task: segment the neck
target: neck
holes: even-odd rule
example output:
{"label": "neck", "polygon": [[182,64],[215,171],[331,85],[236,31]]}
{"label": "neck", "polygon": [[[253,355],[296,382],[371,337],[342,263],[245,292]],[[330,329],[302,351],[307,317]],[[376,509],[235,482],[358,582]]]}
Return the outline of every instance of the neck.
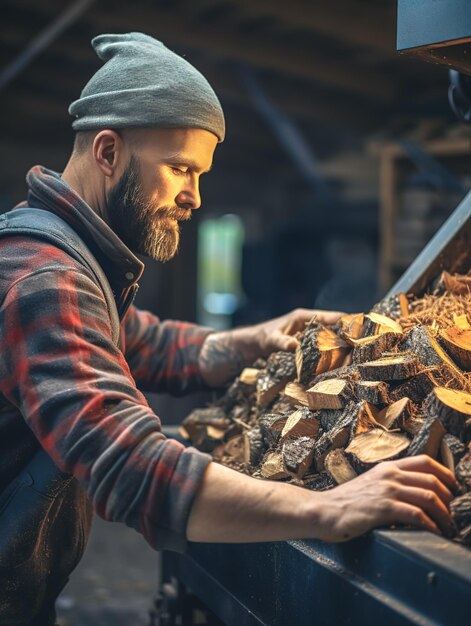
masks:
{"label": "neck", "polygon": [[108,223],[107,217],[105,188],[103,182],[98,179],[96,172],[93,172],[81,158],[72,156],[68,162],[61,176],[62,180],[86,202],[98,216]]}

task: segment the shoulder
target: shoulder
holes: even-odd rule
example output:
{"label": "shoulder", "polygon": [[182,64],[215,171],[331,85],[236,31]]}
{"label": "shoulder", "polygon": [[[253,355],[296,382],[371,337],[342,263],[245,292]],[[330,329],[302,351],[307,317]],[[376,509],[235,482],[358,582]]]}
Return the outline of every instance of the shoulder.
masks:
{"label": "shoulder", "polygon": [[88,274],[85,268],[76,260],[59,247],[37,237],[20,235],[0,237],[0,257],[2,268],[0,275],[0,294],[4,294],[15,283],[34,274],[41,274],[51,272],[58,272],[66,270]]}

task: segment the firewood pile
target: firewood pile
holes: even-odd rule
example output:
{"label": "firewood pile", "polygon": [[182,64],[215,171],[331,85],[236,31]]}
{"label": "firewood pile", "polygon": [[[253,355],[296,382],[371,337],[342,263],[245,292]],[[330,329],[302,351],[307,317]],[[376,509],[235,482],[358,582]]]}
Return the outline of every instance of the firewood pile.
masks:
{"label": "firewood pile", "polygon": [[371,312],[343,316],[334,327],[326,327],[313,319],[298,337],[299,345],[295,353],[277,352],[243,370],[219,400],[207,408],[195,410],[183,421],[180,434],[198,449],[211,453],[216,461],[257,478],[283,481],[314,490],[327,490],[351,479],[380,462],[425,453],[436,459],[454,472],[461,488],[450,507],[456,526],[456,540],[471,545],[471,325],[467,315],[471,310],[471,276],[443,272],[430,292],[419,298],[403,294],[377,304]]}

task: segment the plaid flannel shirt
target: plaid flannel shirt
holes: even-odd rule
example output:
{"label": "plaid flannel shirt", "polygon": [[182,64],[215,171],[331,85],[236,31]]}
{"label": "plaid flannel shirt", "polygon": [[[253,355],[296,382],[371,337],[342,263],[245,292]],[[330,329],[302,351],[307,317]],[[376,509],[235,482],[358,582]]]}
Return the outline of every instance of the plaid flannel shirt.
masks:
{"label": "plaid flannel shirt", "polygon": [[0,490],[15,476],[41,444],[61,470],[74,474],[84,487],[95,510],[104,519],[123,522],[139,531],[153,547],[184,551],[186,544],[186,527],[191,506],[210,457],[163,436],[160,423],[141,391],[164,391],[177,395],[206,388],[198,369],[198,358],[201,347],[210,330],[192,324],[174,321],[161,322],[153,313],[141,311],[130,303],[144,266],[84,201],[53,172],[37,166],[28,173],[28,205],[56,212],[75,229],[96,256],[108,277],[120,309],[128,307],[121,328],[121,344],[119,349],[113,344],[110,321],[102,291],[89,272],[64,252],[48,243],[32,237],[17,236],[0,239]]}

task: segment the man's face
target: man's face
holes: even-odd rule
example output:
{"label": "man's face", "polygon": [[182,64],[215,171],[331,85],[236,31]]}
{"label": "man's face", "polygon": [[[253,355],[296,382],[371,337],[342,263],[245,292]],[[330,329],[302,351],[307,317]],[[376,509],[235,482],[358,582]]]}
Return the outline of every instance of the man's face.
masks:
{"label": "man's face", "polygon": [[128,134],[126,158],[127,164],[120,178],[107,194],[108,217],[111,228],[131,250],[161,261],[167,261],[176,254],[179,242],[179,222],[190,219],[192,210],[200,208],[199,177],[210,170],[217,139],[211,132],[200,129],[140,129]]}

